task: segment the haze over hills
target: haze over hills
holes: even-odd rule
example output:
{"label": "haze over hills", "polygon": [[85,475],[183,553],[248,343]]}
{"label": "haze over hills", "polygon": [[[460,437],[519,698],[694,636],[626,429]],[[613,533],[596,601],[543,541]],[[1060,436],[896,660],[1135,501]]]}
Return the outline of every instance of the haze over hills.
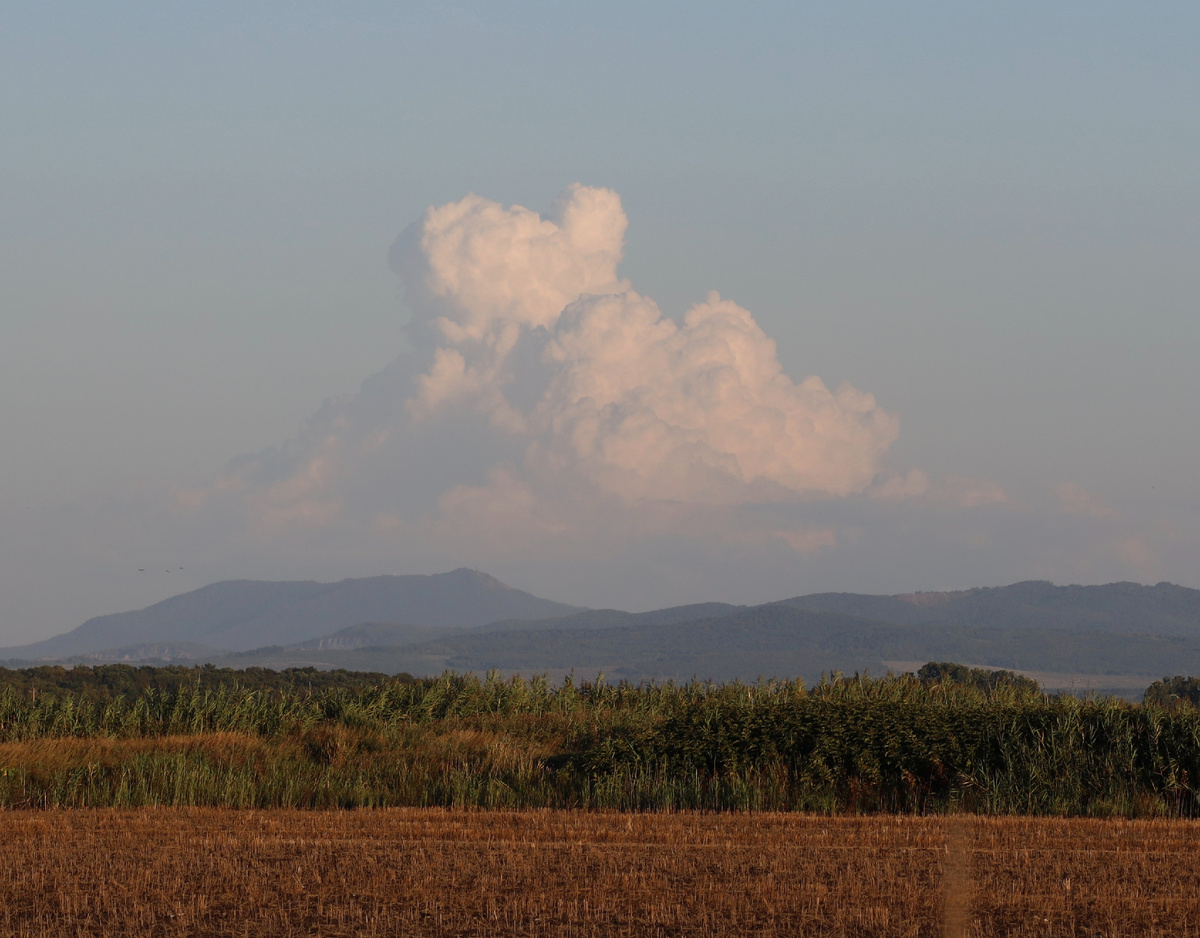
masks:
{"label": "haze over hills", "polygon": [[814,594],[756,606],[703,603],[637,613],[614,610],[584,610],[532,596],[476,571],[462,569],[430,577],[380,577],[329,584],[229,582],[215,584],[135,612],[93,619],[72,632],[25,648],[0,650],[0,658],[47,661],[209,661],[231,667],[313,667],[435,674],[444,670],[605,674],[614,679],[756,679],[760,677],[801,677],[810,682],[829,672],[904,670],[927,660],[948,660],[1041,673],[1048,686],[1083,686],[1128,692],[1168,673],[1200,673],[1200,591],[1162,583],[1151,587],[1131,583],[1059,587],[1040,581],[955,592],[895,595]]}
{"label": "haze over hills", "polygon": [[953,660],[977,666],[1009,668],[1033,675],[1049,689],[1095,690],[1136,697],[1151,681],[1168,673],[1200,673],[1200,638],[1044,629],[999,629],[983,627],[884,623],[835,613],[814,612],[782,604],[766,604],[724,617],[659,625],[602,625],[591,628],[544,628],[541,623],[514,624],[506,631],[479,629],[448,632],[429,640],[400,644],[350,647],[268,648],[207,659],[222,667],[314,667],[437,675],[446,670],[534,674],[547,673],[556,680],[573,671],[584,679],[602,673],[612,680],[712,679],[753,681],[761,677],[799,677],[812,684],[824,674],[914,670],[927,660]]}
{"label": "haze over hills", "polygon": [[671,607],[640,613],[631,613],[613,609],[587,610],[570,615],[529,622],[507,620],[491,623],[483,627],[483,631],[538,630],[559,630],[572,631],[615,627],[668,625],[683,622],[717,618],[731,615],[748,607],[714,602]]}
{"label": "haze over hills", "polygon": [[600,671],[615,679],[737,679],[752,681],[762,677],[801,677],[813,683],[824,673],[905,670],[930,660],[951,660],[990,667],[1093,676],[1093,688],[1113,688],[1115,675],[1137,675],[1132,685],[1141,690],[1151,678],[1179,670],[1200,674],[1200,637],[1137,635],[1038,628],[1012,629],[966,626],[896,624],[778,604],[747,608],[725,617],[660,625],[613,626],[585,629],[530,629],[491,633],[481,630],[459,633],[396,650],[411,655],[414,666],[434,658],[440,663],[429,670],[563,672],[573,668],[587,675]]}
{"label": "haze over hills", "polygon": [[430,640],[453,630],[445,627],[384,623],[365,623],[341,629],[331,634],[292,644],[286,647],[297,651],[312,650],[320,651],[402,646]]}

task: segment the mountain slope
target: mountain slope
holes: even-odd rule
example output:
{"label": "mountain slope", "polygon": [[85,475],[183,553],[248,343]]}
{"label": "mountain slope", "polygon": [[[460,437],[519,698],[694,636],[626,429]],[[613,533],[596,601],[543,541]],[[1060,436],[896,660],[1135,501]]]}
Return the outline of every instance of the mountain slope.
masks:
{"label": "mountain slope", "polygon": [[227,631],[279,607],[304,603],[332,586],[309,581],[290,582],[223,581],[165,600],[141,610],[94,617],[70,632],[28,645],[0,650],[0,654],[30,659],[77,655],[142,643],[174,643],[196,641],[220,647],[220,643],[209,640],[209,636]]}
{"label": "mountain slope", "polygon": [[27,646],[0,650],[0,656],[27,659],[66,657],[144,643],[199,642],[220,649],[239,651],[270,645],[286,645],[321,637],[342,628],[366,622],[401,622],[435,628],[473,628],[501,619],[531,620],[574,614],[580,608],[539,598],[506,585],[485,574],[465,568],[433,576],[387,576],[344,580],[339,583],[226,581],[168,599],[142,610],[93,618],[69,633]]}

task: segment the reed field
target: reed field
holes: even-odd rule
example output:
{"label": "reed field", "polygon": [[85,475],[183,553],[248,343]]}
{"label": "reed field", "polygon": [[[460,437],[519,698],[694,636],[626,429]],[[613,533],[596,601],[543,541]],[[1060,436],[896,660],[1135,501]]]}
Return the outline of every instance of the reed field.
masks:
{"label": "reed field", "polygon": [[1200,824],[1167,820],[802,815],[778,813],[515,811],[410,808],[355,811],[184,809],[0,812],[0,933],[15,936],[395,936],[711,936],[715,935],[902,936],[1095,936],[1200,936]]}
{"label": "reed field", "polygon": [[517,809],[806,811],[819,813],[1008,814],[1058,816],[1195,817],[1200,811],[1200,710],[1049,696],[1005,683],[989,689],[906,677],[836,679],[808,689],[798,682],[746,684],[606,684],[448,675],[430,680],[328,677],[316,688],[293,678],[272,684],[260,673],[251,688],[219,672],[176,668],[176,684],[144,687],[128,695],[69,671],[75,688],[0,683],[0,808],[195,806],[251,808],[462,807]]}

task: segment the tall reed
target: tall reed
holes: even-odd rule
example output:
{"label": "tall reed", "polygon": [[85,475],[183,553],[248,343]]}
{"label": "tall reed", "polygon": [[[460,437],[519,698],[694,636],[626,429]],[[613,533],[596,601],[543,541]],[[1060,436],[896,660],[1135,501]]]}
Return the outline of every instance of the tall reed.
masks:
{"label": "tall reed", "polygon": [[449,674],[411,682],[381,677],[322,688],[216,685],[198,680],[106,698],[68,692],[27,694],[10,685],[0,690],[0,806],[208,805],[300,807],[433,805],[854,812],[1200,815],[1200,710],[1050,696],[1004,682],[989,689],[905,677],[832,677],[811,688],[789,680],[751,684],[562,682]]}

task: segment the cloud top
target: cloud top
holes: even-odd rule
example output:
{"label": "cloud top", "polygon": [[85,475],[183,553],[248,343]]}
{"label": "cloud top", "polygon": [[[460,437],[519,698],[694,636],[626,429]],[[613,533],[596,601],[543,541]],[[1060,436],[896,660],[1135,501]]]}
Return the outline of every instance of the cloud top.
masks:
{"label": "cloud top", "polygon": [[418,314],[432,314],[436,325],[449,342],[482,341],[504,325],[551,326],[567,305],[583,294],[616,292],[628,287],[615,273],[622,256],[627,222],[618,194],[607,189],[575,185],[561,194],[549,219],[521,206],[508,207],[472,194],[448,205],[428,208],[416,238],[403,238],[392,251],[392,266],[404,279],[417,300]]}

